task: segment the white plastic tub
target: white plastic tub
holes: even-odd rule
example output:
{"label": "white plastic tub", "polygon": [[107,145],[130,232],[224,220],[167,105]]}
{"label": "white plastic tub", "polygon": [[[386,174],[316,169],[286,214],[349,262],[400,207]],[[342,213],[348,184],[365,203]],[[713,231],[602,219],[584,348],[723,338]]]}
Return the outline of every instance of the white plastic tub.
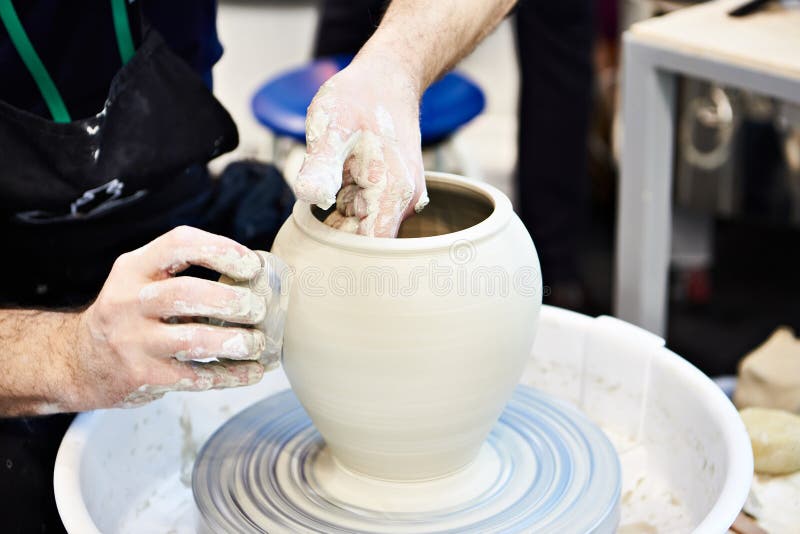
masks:
{"label": "white plastic tub", "polygon": [[[662,339],[608,316],[595,319],[545,306],[540,317],[539,333],[523,382],[577,405],[606,431],[618,450],[623,470],[622,515],[619,533],[725,533],[746,500],[752,476],[752,458],[749,439],[733,405],[710,379],[665,347]],[[190,488],[181,482],[181,473],[187,481],[195,452],[220,424],[250,403],[289,386],[282,372],[274,371],[255,387],[199,394],[176,393],[136,410],[107,410],[79,415],[63,440],[56,463],[54,478],[56,501],[65,526],[70,533],[194,532],[194,507]]]}

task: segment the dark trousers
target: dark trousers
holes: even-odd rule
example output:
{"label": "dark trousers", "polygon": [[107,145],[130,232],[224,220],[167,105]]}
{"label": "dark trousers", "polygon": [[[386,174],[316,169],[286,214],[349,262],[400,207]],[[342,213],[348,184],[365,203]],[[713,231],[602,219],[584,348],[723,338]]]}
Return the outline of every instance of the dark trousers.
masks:
{"label": "dark trousers", "polygon": [[[533,238],[540,257],[545,284],[574,281],[578,278],[577,265],[578,241],[586,213],[588,186],[587,161],[587,142],[592,100],[592,47],[595,33],[592,0],[521,0],[515,12],[516,38],[520,68],[520,88],[517,186],[518,190],[518,212]],[[386,4],[386,0],[326,0],[323,4],[314,53],[316,57],[355,53],[369,37],[377,26]]]}

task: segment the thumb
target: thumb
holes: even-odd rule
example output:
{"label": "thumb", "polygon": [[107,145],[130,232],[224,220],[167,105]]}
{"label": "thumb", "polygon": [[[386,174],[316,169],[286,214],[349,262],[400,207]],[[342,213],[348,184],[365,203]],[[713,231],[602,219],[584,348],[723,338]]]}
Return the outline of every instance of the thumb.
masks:
{"label": "thumb", "polygon": [[339,162],[336,158],[325,157],[318,154],[307,153],[302,166],[293,185],[295,196],[300,200],[317,205],[323,209],[327,209],[335,203],[337,193],[341,186],[343,162]]}
{"label": "thumb", "polygon": [[332,125],[331,116],[314,101],[309,108],[306,124],[307,149],[303,164],[293,185],[294,192],[297,198],[309,203],[316,204],[324,210],[335,204],[337,193],[341,187],[344,163],[358,141],[361,132],[343,129]]}

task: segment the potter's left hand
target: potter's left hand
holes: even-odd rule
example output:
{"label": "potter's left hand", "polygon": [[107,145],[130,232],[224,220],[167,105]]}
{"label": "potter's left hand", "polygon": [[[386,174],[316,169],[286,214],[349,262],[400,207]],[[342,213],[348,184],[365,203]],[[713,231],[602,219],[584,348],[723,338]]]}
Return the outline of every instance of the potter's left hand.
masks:
{"label": "potter's left hand", "polygon": [[428,202],[422,162],[419,123],[419,85],[392,62],[360,54],[352,63],[322,86],[309,107],[306,121],[307,155],[293,188],[299,199],[327,208],[336,203],[337,210],[328,217],[327,223],[343,230],[369,236],[396,237],[401,221],[424,207]]}

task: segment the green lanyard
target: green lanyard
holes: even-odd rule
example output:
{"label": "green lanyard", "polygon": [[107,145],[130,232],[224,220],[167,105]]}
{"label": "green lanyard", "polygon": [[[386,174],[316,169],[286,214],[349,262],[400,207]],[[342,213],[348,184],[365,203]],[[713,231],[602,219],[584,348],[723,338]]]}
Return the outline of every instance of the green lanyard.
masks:
{"label": "green lanyard", "polygon": [[[69,123],[71,119],[61,95],[33,46],[19,19],[11,0],[0,0],[0,17],[8,33],[12,43],[37,85],[54,121],[60,123]],[[123,64],[127,63],[133,55],[135,50],[124,0],[110,0],[114,25],[118,47]]]}

